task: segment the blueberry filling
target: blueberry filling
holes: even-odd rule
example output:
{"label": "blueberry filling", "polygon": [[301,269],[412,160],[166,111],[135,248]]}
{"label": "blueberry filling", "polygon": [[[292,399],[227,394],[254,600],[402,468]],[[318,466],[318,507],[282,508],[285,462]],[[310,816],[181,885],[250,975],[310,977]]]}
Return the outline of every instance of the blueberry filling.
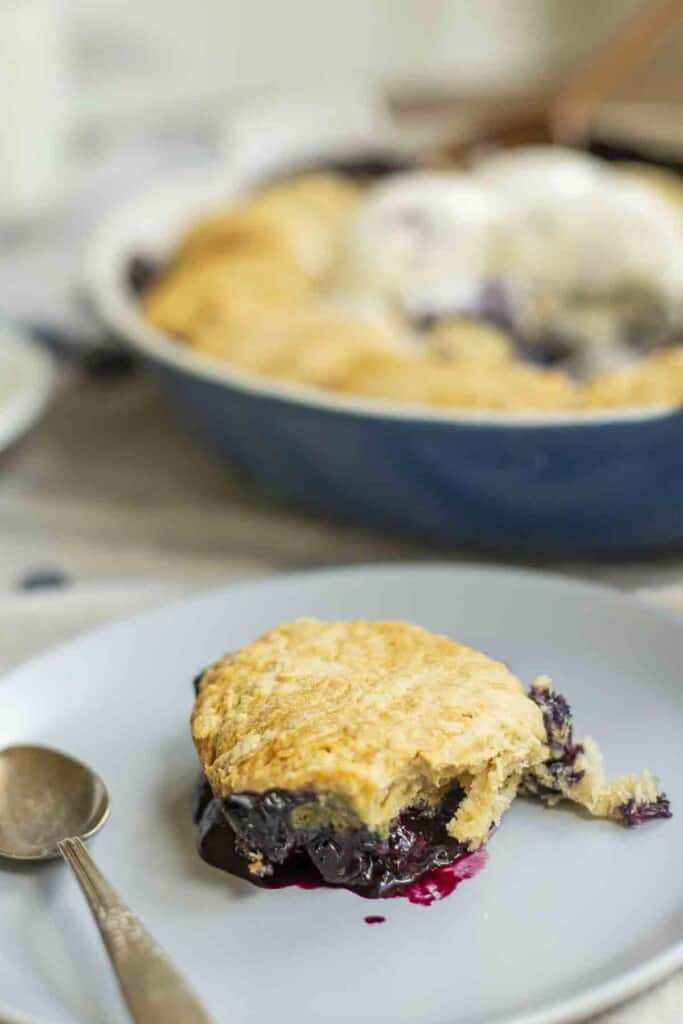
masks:
{"label": "blueberry filling", "polygon": [[[345,887],[367,897],[387,897],[401,894],[433,871],[451,866],[453,861],[467,853],[467,848],[448,834],[447,825],[465,794],[459,784],[453,784],[436,807],[423,802],[405,809],[393,820],[386,834],[375,833],[354,818],[349,809],[333,796],[316,795],[311,792],[274,789],[261,793],[243,792],[221,799],[215,799],[205,779],[201,779],[195,795],[194,816],[199,830],[199,853],[205,861],[261,886],[275,888],[295,884],[308,888],[324,885]],[[432,902],[438,895],[421,901]]]}
{"label": "blueberry filling", "polygon": [[638,802],[632,798],[621,806],[620,811],[624,822],[627,827],[635,827],[651,820],[672,818],[669,799],[663,793],[658,795],[655,801],[649,802]]}
{"label": "blueberry filling", "polygon": [[[577,759],[584,751],[583,745],[574,743],[571,709],[563,695],[541,687],[532,687],[529,693],[530,698],[536,703],[542,712],[550,756],[542,766],[549,774],[550,784],[540,782],[533,772],[529,773],[525,780],[525,788],[531,793],[538,796],[561,795],[565,786],[576,785],[584,776],[585,772],[576,766]],[[544,771],[544,779],[549,778]]]}
{"label": "blueberry filling", "polygon": [[520,334],[517,338],[517,352],[520,358],[530,363],[549,368],[568,366],[576,355],[577,349],[577,340],[558,333],[548,332],[532,340],[526,339]]}
{"label": "blueberry filling", "polygon": [[160,263],[151,257],[135,253],[130,259],[126,268],[128,285],[135,296],[142,296],[147,289],[159,276],[163,269]]}

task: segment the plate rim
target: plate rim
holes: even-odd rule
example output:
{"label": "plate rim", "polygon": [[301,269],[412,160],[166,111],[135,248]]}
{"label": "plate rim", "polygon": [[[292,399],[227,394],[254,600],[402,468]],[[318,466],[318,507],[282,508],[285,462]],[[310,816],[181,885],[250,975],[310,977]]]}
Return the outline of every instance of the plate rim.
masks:
{"label": "plate rim", "polygon": [[7,351],[10,364],[18,368],[20,376],[20,386],[18,394],[10,394],[7,399],[0,398],[0,454],[8,449],[27,432],[43,413],[53,392],[56,376],[56,365],[53,356],[31,334],[2,323],[0,327],[0,344],[3,356]]}
{"label": "plate rim", "polygon": [[[312,580],[317,578],[375,574],[400,574],[405,572],[464,573],[493,578],[501,573],[520,580],[546,582],[563,588],[609,599],[651,619],[668,622],[672,627],[682,628],[683,616],[672,609],[649,603],[638,595],[622,591],[605,584],[564,575],[558,572],[511,566],[496,562],[483,564],[442,560],[412,560],[404,562],[381,562],[322,567],[269,574],[257,578],[198,589],[156,607],[116,618],[80,633],[27,659],[0,676],[0,689],[15,682],[25,674],[31,675],[43,662],[77,647],[85,640],[101,637],[116,629],[153,619],[197,602],[224,595]],[[491,1024],[572,1024],[623,1003],[683,968],[683,935],[670,947],[609,980],[588,986],[582,993],[548,1004],[547,1008],[536,1009],[513,1016],[497,1016]],[[0,1000],[0,1024],[55,1024],[50,1018],[27,1015]]]}

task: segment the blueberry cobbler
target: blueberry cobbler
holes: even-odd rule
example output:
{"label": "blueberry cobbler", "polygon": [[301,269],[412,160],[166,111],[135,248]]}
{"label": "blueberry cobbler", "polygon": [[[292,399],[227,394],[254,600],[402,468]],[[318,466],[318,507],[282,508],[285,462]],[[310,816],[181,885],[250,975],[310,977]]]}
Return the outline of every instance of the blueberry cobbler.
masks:
{"label": "blueberry cobbler", "polygon": [[446,895],[483,865],[488,839],[518,792],[552,805],[568,799],[592,814],[633,826],[652,819],[670,817],[669,803],[648,773],[605,781],[598,749],[591,740],[574,740],[569,707],[544,676],[527,692],[504,664],[468,647],[405,622],[360,621],[325,623],[308,617],[280,626],[210,667],[198,680],[191,729],[203,771],[194,804],[201,856],[211,864],[265,887],[337,885],[369,898],[403,896],[425,905]]}
{"label": "blueberry cobbler", "polygon": [[683,188],[676,175],[608,164],[587,155],[532,151],[509,154],[466,171],[441,171],[368,164],[365,171],[341,166],[297,174],[265,184],[191,225],[163,266],[139,256],[130,264],[130,283],[150,324],[203,356],[226,361],[241,372],[351,396],[439,407],[529,412],[683,404]]}

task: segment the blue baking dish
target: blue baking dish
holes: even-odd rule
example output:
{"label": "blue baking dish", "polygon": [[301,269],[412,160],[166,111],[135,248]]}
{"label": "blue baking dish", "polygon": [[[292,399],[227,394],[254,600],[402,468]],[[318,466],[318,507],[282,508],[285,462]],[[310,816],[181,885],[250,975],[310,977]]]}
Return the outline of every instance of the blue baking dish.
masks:
{"label": "blue baking dish", "polygon": [[683,411],[673,407],[527,415],[435,409],[336,396],[326,392],[258,378],[197,353],[152,328],[139,314],[128,280],[129,260],[140,252],[162,257],[187,223],[217,202],[248,188],[264,170],[245,167],[209,174],[194,174],[162,186],[118,212],[97,232],[86,265],[86,287],[104,325],[142,357],[183,413],[225,457],[283,495],[324,514],[386,530],[417,534],[430,540],[510,552],[560,554],[637,553],[672,547],[683,542]]}

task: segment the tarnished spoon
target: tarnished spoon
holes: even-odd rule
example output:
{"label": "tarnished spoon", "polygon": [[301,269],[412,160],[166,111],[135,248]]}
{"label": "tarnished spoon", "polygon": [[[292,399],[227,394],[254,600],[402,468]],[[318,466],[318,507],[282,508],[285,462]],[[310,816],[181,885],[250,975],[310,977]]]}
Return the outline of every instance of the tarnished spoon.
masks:
{"label": "tarnished spoon", "polygon": [[15,746],[0,751],[0,856],[19,861],[43,861],[63,857],[72,869],[92,910],[133,1020],[138,1024],[209,1024],[209,1019],[196,997],[165,954],[99,871],[83,843],[107,822],[110,812],[109,796],[102,780],[84,764],[53,749],[35,746]]}

